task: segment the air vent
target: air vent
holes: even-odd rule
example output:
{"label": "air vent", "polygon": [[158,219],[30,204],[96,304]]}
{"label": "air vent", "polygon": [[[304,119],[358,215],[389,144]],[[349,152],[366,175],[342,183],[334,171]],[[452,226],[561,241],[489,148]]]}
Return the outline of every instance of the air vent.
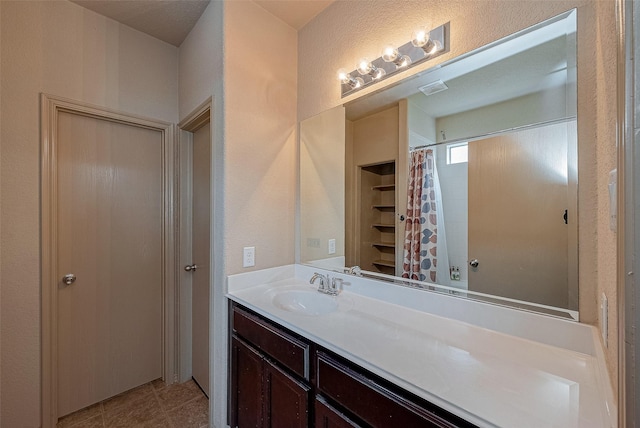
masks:
{"label": "air vent", "polygon": [[448,87],[442,80],[438,80],[423,86],[417,88],[427,96],[432,95],[436,93],[441,92],[448,89]]}

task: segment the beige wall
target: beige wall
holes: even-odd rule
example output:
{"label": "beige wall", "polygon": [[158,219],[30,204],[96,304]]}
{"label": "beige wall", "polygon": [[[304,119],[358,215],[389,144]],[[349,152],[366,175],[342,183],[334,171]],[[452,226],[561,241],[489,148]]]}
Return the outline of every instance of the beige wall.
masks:
{"label": "beige wall", "polygon": [[489,1],[475,2],[463,0],[432,2],[427,7],[423,1],[366,0],[357,2],[337,1],[299,32],[298,116],[302,120],[370,92],[370,87],[344,99],[340,98],[340,87],[336,80],[336,71],[341,68],[353,69],[362,56],[377,58],[385,44],[402,45],[409,39],[413,28],[427,24],[434,27],[450,21],[451,51],[406,73],[401,73],[374,87],[378,89],[416,72],[453,58],[573,8],[578,7],[578,105],[580,154],[579,160],[580,178],[579,198],[580,246],[580,309],[582,322],[598,325],[598,298],[603,290],[609,298],[609,345],[606,353],[613,387],[617,390],[617,336],[614,330],[616,323],[615,269],[616,251],[614,233],[608,230],[607,173],[615,163],[616,83],[615,79],[616,49],[615,2],[579,0],[567,1]]}
{"label": "beige wall", "polygon": [[[294,263],[294,239],[296,172],[296,140],[297,32],[252,2],[242,1],[225,2],[225,190],[224,216],[225,220],[225,244],[226,273],[230,274]],[[242,252],[244,246],[256,246],[256,267],[249,269],[242,267]]]}
{"label": "beige wall", "polygon": [[[212,1],[180,49],[180,71],[179,108],[180,118],[184,118],[209,98],[213,97],[212,128],[214,165],[213,228],[214,285],[212,296],[212,377],[211,423],[220,428],[226,423],[227,346],[226,291],[226,275],[294,263],[294,240],[296,164],[296,136],[297,32],[250,1]],[[242,268],[242,249],[246,246],[256,246],[256,267]]]}
{"label": "beige wall", "polygon": [[39,131],[39,93],[44,92],[174,123],[177,118],[177,48],[121,25],[69,2],[53,1],[1,1],[0,5],[1,15],[1,36],[0,67],[2,100],[0,107],[2,126],[0,137],[1,173],[0,177],[1,201],[0,221],[1,261],[1,375],[0,388],[2,392],[0,425],[7,427],[35,427],[40,425],[40,305],[39,162],[40,154]]}
{"label": "beige wall", "polygon": [[[215,274],[214,309],[214,332],[224,330],[224,274],[241,272],[242,246],[256,245],[256,269],[294,262],[293,235],[295,189],[296,69],[296,32],[251,2],[212,3],[179,51],[180,74],[178,78],[178,49],[67,2],[1,2],[2,62],[2,123],[13,124],[2,128],[2,218],[2,293],[1,391],[12,391],[2,402],[2,424],[9,426],[39,426],[40,369],[39,268],[39,168],[38,95],[41,91],[172,122],[184,117],[209,97],[213,96],[214,157],[216,165],[214,208],[221,215],[216,215],[214,259],[219,268]],[[226,370],[226,341],[218,339],[213,350],[214,376],[223,376]],[[213,422],[220,427],[226,418],[226,394],[216,393],[218,399],[213,401]],[[222,47],[226,36],[225,65],[223,69]],[[217,392],[226,390],[218,377]],[[230,101],[225,107],[224,96]]]}
{"label": "beige wall", "polygon": [[[306,120],[300,124],[300,220],[301,240],[300,244],[301,262],[308,262],[341,256],[345,255],[345,116],[344,107],[338,106]],[[328,255],[328,239],[336,239],[336,254]],[[319,240],[318,248],[311,245],[309,239]]]}
{"label": "beige wall", "polygon": [[223,6],[218,2],[212,2],[206,9],[179,49],[178,107],[180,120],[185,118],[210,97],[213,97],[216,104],[213,114],[216,117],[224,117],[222,113],[223,77],[223,59],[222,55],[223,45]]}

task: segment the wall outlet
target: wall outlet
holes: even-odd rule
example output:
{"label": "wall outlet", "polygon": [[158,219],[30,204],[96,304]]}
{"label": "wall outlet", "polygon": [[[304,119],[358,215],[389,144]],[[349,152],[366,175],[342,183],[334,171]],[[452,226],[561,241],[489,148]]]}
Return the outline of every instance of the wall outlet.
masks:
{"label": "wall outlet", "polygon": [[600,319],[600,325],[601,333],[603,341],[605,347],[608,347],[608,300],[605,294],[602,292],[600,310],[601,308]]}
{"label": "wall outlet", "polygon": [[255,266],[255,247],[244,247],[243,252],[243,267],[250,267]]}
{"label": "wall outlet", "polygon": [[307,247],[314,248],[320,248],[321,244],[321,243],[320,239],[316,238],[307,238]]}
{"label": "wall outlet", "polygon": [[328,254],[335,254],[336,252],[336,239],[329,239],[328,242]]}

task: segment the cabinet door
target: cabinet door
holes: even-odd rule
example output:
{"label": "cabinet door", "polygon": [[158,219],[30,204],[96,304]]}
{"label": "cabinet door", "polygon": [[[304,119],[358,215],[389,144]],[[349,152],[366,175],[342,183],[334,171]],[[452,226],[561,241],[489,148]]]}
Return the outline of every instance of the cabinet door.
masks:
{"label": "cabinet door", "polygon": [[332,407],[321,398],[317,397],[315,401],[315,428],[357,428],[359,426],[353,422],[344,415]]}
{"label": "cabinet door", "polygon": [[234,337],[232,339],[232,360],[231,364],[232,370],[231,389],[231,426],[241,428],[262,427],[263,421],[262,415],[263,411],[262,398],[263,370],[263,359],[261,355],[238,339]]}
{"label": "cabinet door", "polygon": [[291,428],[299,427],[301,428],[309,426],[309,417],[308,413],[309,401],[309,387],[299,382],[267,360],[264,360],[265,390],[265,428],[272,428],[286,427]]}

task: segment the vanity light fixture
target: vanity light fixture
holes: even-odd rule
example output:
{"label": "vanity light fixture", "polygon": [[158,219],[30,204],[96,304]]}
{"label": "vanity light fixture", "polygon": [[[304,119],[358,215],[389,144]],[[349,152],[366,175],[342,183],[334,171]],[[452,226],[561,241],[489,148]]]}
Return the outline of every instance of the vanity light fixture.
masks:
{"label": "vanity light fixture", "polygon": [[338,73],[341,84],[341,94],[343,98],[352,93],[378,81],[383,80],[397,72],[410,68],[425,61],[436,57],[448,51],[447,37],[449,22],[430,31],[421,29],[414,32],[410,41],[399,47],[388,46],[382,51],[382,56],[372,61],[365,58],[360,60],[355,70],[348,72],[342,68]]}

